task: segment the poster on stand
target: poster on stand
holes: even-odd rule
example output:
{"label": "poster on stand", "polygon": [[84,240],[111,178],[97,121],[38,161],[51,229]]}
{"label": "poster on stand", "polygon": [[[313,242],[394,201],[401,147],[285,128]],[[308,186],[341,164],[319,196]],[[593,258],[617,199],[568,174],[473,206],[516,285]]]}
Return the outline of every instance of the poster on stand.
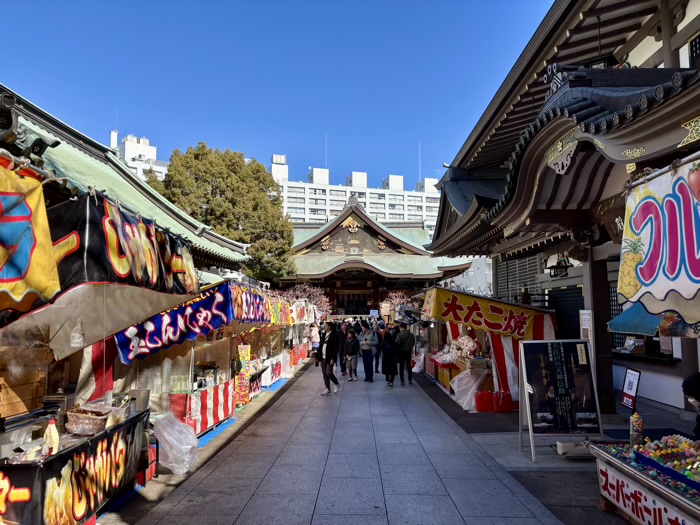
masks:
{"label": "poster on stand", "polygon": [[602,427],[593,369],[592,370],[588,340],[556,340],[554,341],[522,341],[521,346],[521,362],[527,390],[526,403],[529,414],[529,424],[533,434],[602,434]]}

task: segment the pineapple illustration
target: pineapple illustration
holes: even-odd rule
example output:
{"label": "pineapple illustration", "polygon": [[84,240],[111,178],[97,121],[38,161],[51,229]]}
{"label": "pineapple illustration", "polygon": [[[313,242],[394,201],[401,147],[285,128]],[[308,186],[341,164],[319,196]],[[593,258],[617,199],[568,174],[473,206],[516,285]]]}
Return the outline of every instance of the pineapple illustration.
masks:
{"label": "pineapple illustration", "polygon": [[627,239],[624,240],[625,248],[623,251],[622,261],[620,267],[620,275],[618,292],[629,299],[635,295],[641,288],[641,284],[638,280],[635,271],[637,266],[643,261],[644,257],[643,244],[641,238],[637,238],[633,240]]}

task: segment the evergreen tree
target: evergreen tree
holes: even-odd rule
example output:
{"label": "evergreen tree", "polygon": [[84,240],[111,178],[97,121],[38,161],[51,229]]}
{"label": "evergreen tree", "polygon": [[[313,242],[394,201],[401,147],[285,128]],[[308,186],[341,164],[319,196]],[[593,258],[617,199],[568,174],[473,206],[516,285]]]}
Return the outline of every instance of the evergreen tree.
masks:
{"label": "evergreen tree", "polygon": [[294,271],[290,250],[293,243],[293,231],[291,223],[283,216],[279,187],[263,165],[254,160],[247,164],[242,153],[209,149],[205,143],[201,142],[195,147],[191,147],[184,153],[174,149],[164,182],[148,180],[153,187],[181,209],[199,221],[210,226],[218,233],[230,239],[251,245],[248,251],[250,257],[245,266],[247,273],[256,279],[275,282]]}

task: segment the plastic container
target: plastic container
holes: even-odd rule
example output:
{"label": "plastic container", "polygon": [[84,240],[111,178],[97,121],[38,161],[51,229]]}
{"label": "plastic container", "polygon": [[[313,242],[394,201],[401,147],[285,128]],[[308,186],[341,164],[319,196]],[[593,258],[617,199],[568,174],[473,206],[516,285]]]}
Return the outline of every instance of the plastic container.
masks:
{"label": "plastic container", "polygon": [[493,393],[488,391],[479,391],[475,393],[475,407],[477,412],[485,413],[494,411]]}
{"label": "plastic container", "polygon": [[513,406],[512,397],[510,393],[506,392],[493,392],[493,402],[494,412],[501,413],[513,412]]}
{"label": "plastic container", "polygon": [[80,408],[80,413],[74,410],[67,411],[68,421],[66,425],[66,429],[69,433],[79,435],[93,435],[103,431],[106,428],[107,420],[112,411],[102,407],[102,411],[96,408]]}

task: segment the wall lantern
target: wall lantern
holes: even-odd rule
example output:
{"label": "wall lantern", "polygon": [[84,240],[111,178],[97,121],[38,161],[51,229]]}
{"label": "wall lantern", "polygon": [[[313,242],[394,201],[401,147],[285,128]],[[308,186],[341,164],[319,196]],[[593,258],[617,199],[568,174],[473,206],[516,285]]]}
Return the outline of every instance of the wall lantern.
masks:
{"label": "wall lantern", "polygon": [[556,263],[545,268],[548,269],[551,277],[556,278],[566,277],[568,274],[568,270],[574,266],[570,262],[568,255],[568,252],[564,251],[563,255],[557,255]]}

